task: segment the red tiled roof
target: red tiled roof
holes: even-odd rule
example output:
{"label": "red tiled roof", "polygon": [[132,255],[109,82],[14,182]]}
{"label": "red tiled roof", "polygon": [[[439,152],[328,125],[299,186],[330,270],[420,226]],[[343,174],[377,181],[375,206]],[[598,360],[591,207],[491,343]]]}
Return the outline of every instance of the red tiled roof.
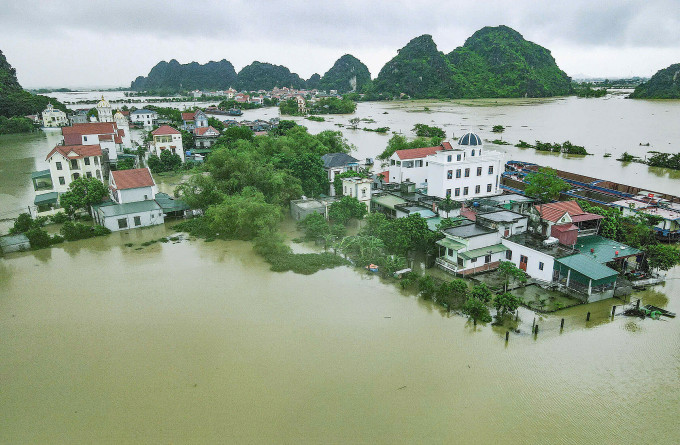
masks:
{"label": "red tiled roof", "polygon": [[434,147],[427,147],[410,149],[398,150],[395,152],[400,159],[403,160],[422,158],[436,153],[439,151],[443,150],[443,146],[438,146]]}
{"label": "red tiled roof", "polygon": [[103,135],[100,134],[99,136],[98,134],[98,138],[100,142],[105,141],[112,141],[113,139],[112,135],[111,134],[107,134]]}
{"label": "red tiled roof", "polygon": [[541,218],[549,221],[556,222],[567,212],[572,218],[577,215],[580,215],[585,213],[576,201],[563,201],[553,203],[537,205],[534,206]]}
{"label": "red tiled roof", "polygon": [[176,134],[181,134],[181,132],[176,129],[172,127],[167,125],[163,125],[158,128],[152,132],[153,135],[157,135]]}
{"label": "red tiled roof", "polygon": [[195,114],[194,112],[186,112],[181,114],[182,120],[187,121],[194,120]]}
{"label": "red tiled roof", "polygon": [[450,143],[451,142],[444,142],[441,144],[444,150],[452,150],[453,148]]}
{"label": "red tiled roof", "polygon": [[111,171],[115,188],[119,190],[136,188],[154,186],[155,184],[150,172],[148,168],[141,168],[139,169],[131,169],[127,170]]}
{"label": "red tiled roof", "polygon": [[572,218],[573,222],[579,222],[595,220],[602,219],[604,218],[604,216],[587,212],[579,215],[573,215]]}
{"label": "red tiled roof", "polygon": [[205,135],[205,133],[211,130],[215,133],[219,135],[219,131],[212,127],[213,126],[209,126],[207,127],[199,127],[195,129],[194,130],[194,134],[197,136],[201,136]]}
{"label": "red tiled roof", "polygon": [[76,123],[69,127],[62,127],[62,135],[66,136],[67,135],[76,134],[80,135],[99,134],[114,134],[116,127],[115,123],[111,122],[94,122],[92,123]]}
{"label": "red tiled roof", "polygon": [[389,171],[385,171],[385,172],[380,173],[376,176],[381,176],[383,180],[382,182],[385,183],[389,183]]}
{"label": "red tiled roof", "polygon": [[120,136],[116,136],[114,139],[115,143],[118,144],[122,144],[122,138]]}
{"label": "red tiled roof", "polygon": [[552,230],[555,230],[561,232],[565,232],[574,230],[578,230],[578,227],[573,224],[569,223],[565,224],[557,225],[552,225]]}
{"label": "red tiled roof", "polygon": [[[72,145],[66,146],[62,145],[58,145],[50,151],[46,158],[47,161],[57,152],[66,158],[71,159],[76,159],[85,157],[96,156],[102,156],[102,152],[99,144],[95,145]],[[76,153],[76,155],[68,156],[72,152]]]}

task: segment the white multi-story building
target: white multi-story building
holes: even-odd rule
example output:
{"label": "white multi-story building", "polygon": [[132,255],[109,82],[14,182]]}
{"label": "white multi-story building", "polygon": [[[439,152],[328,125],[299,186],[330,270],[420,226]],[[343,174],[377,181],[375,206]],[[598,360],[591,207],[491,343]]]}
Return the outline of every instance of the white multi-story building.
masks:
{"label": "white multi-story building", "polygon": [[97,114],[98,112],[98,122],[114,122],[112,108],[109,102],[105,99],[103,94],[101,99],[96,106]]}
{"label": "white multi-story building", "polygon": [[344,196],[354,197],[355,198],[366,205],[368,211],[370,212],[371,192],[371,188],[373,183],[372,179],[356,177],[352,178],[342,178],[342,191]]}
{"label": "white multi-story building", "polygon": [[484,149],[481,138],[473,133],[468,133],[459,139],[457,147],[450,150],[440,150],[424,159],[427,166],[426,170],[427,195],[443,198],[449,197],[454,200],[466,200],[496,195],[500,193],[499,185],[503,157],[501,153]]}
{"label": "white multi-story building", "polygon": [[53,191],[60,193],[66,192],[72,181],[81,177],[92,177],[102,180],[102,151],[99,145],[72,145],[70,146],[58,145],[50,151],[46,158],[48,163],[53,184]]}
{"label": "white multi-story building", "polygon": [[117,153],[122,152],[124,148],[131,148],[130,132],[123,129],[118,128],[116,122],[95,122],[91,123],[75,124],[69,127],[62,127],[62,134],[64,138],[64,145],[99,145],[101,149],[106,151],[110,160],[113,161],[117,160]]}
{"label": "white multi-story building", "polygon": [[411,182],[415,184],[417,188],[423,188],[427,187],[427,179],[428,161],[427,157],[433,155],[442,150],[451,150],[453,146],[448,142],[444,142],[440,146],[409,149],[395,151],[389,159],[389,178],[388,182],[392,183]]}
{"label": "white multi-story building", "polygon": [[178,154],[183,162],[185,161],[185,156],[182,144],[182,136],[180,131],[168,125],[163,125],[152,132],[153,140],[150,146],[150,153],[160,157],[162,150],[168,150],[174,154]]}
{"label": "white multi-story building", "polygon": [[146,109],[140,109],[134,111],[130,113],[130,119],[133,124],[149,128],[156,124],[158,118],[158,114],[154,111]]}
{"label": "white multi-story building", "polygon": [[68,125],[68,120],[66,114],[62,111],[58,109],[55,109],[51,103],[48,103],[47,107],[42,113],[42,118],[43,126],[48,128],[55,127],[60,127]]}

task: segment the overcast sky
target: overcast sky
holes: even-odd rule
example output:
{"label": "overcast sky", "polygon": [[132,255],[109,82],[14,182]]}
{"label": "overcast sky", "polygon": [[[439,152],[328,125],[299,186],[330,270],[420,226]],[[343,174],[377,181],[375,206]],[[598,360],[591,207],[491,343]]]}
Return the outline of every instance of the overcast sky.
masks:
{"label": "overcast sky", "polygon": [[440,51],[448,53],[481,27],[505,24],[520,32],[525,38],[550,49],[559,66],[571,76],[647,76],[680,60],[680,0],[571,0],[562,2],[515,0],[477,1],[407,0],[374,1],[366,0],[304,1],[300,0],[272,1],[243,0],[190,2],[169,0],[57,1],[0,0],[0,48],[17,71],[20,83],[25,87],[128,86],[138,75],[146,75],[159,60],[177,59],[181,63],[228,59],[238,70],[255,60],[283,65],[305,78],[316,72],[323,75],[341,55],[349,52],[366,64],[374,78],[389,59],[411,39],[422,34],[432,34]]}

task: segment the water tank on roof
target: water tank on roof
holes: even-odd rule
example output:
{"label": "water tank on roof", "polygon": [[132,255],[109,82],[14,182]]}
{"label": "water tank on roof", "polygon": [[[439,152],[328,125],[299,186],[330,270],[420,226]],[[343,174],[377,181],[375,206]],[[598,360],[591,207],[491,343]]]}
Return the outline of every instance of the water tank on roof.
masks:
{"label": "water tank on roof", "polygon": [[549,246],[554,246],[558,244],[559,243],[559,239],[554,237],[549,237],[543,241],[543,245],[548,247]]}

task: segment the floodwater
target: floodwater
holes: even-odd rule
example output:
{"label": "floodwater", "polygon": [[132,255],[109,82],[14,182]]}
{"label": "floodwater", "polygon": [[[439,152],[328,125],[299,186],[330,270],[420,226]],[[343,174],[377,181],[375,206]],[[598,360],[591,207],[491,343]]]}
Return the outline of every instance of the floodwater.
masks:
{"label": "floodwater", "polygon": [[[565,310],[554,315],[537,317],[539,336],[527,334],[536,315],[522,309],[519,335],[513,333],[505,344],[505,330],[472,324],[371,275],[345,267],[319,272],[310,276],[270,272],[248,243],[186,239],[142,247],[142,242],[174,234],[169,224],[0,258],[0,443],[278,442],[291,443],[677,443],[680,432],[680,321],[608,317],[615,299]],[[638,142],[660,144],[667,138],[678,149],[677,127],[670,124],[678,103],[612,100],[555,99],[531,105],[471,106],[442,103],[442,113],[409,113],[422,106],[439,107],[438,103],[360,104],[358,114],[378,121],[406,133],[415,122],[450,121],[447,133],[475,129],[491,140],[490,125],[511,125],[502,138],[559,141],[568,138],[593,152],[607,140],[624,141],[620,133],[634,133]],[[33,199],[27,175],[42,167],[51,135],[0,137],[0,182],[0,213]],[[662,191],[678,182],[645,166],[604,166],[601,154],[583,159],[547,156],[563,169],[589,174],[588,163],[597,164],[600,178],[616,167],[652,188]],[[537,123],[560,120],[551,113],[581,121],[581,107],[601,108],[601,130],[588,136],[591,143]],[[680,269],[671,270],[666,284],[635,295],[645,302],[680,312]],[[373,157],[383,149],[389,137],[361,131],[345,132],[362,157]],[[603,111],[618,101],[620,107],[649,107],[654,111],[629,118],[641,122],[636,131],[615,125],[616,117]],[[349,118],[335,116],[330,123],[305,122],[315,133]],[[528,151],[507,148],[531,161],[545,157]],[[482,122],[486,131],[464,126],[463,117]],[[532,131],[517,125],[523,121],[533,125]],[[255,113],[245,112],[244,119],[256,119]],[[559,327],[561,317],[566,318],[564,332]],[[591,322],[585,322],[585,312],[592,312]]]}

